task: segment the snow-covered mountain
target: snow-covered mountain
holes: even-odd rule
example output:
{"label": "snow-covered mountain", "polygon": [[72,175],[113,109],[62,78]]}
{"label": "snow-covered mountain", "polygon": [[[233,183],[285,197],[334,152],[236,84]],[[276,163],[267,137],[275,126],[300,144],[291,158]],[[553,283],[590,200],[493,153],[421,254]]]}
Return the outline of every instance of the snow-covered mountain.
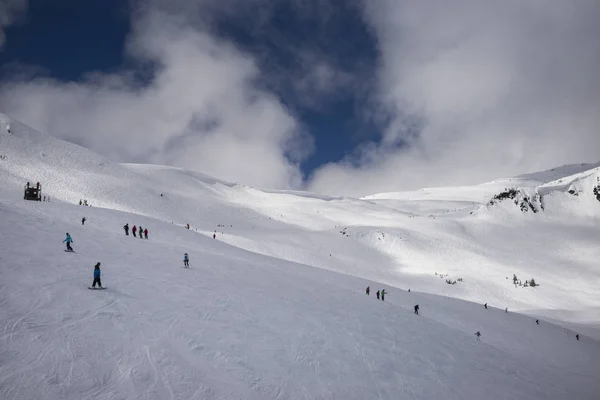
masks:
{"label": "snow-covered mountain", "polygon": [[[0,399],[36,398],[59,399],[107,398],[246,399],[304,398],[525,399],[597,398],[600,368],[600,275],[598,242],[600,235],[599,164],[568,166],[469,187],[423,189],[411,192],[378,194],[360,199],[323,196],[305,192],[267,191],[225,182],[198,173],[165,166],[117,164],[82,147],[53,138],[0,114],[0,318],[3,322],[0,355]],[[39,181],[50,202],[23,201],[23,186]],[[94,263],[102,261],[104,291],[88,291]],[[125,236],[122,227],[126,223],[149,228],[149,240]],[[65,232],[72,233],[76,254],[64,253],[60,248]],[[190,253],[192,269],[181,269],[183,252]],[[386,288],[385,302],[374,300],[374,292]],[[414,304],[420,304],[421,316],[411,313]],[[539,286],[523,286],[533,277]],[[81,198],[93,207],[78,206]],[[363,292],[370,285],[371,297]]]}

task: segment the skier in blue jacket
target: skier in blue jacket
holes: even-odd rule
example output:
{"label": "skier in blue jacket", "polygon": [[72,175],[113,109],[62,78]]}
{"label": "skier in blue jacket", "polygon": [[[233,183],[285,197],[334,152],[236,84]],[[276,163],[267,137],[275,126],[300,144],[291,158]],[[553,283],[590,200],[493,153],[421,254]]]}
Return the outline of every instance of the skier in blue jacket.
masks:
{"label": "skier in blue jacket", "polygon": [[67,250],[69,251],[73,251],[71,244],[73,241],[69,233],[67,231],[65,240],[63,240],[63,244],[64,243],[66,242]]}
{"label": "skier in blue jacket", "polygon": [[101,279],[100,280],[101,274],[100,267],[101,263],[99,261],[95,266],[93,276],[94,278],[92,286],[94,289],[97,282],[99,286],[101,288],[102,288]]}
{"label": "skier in blue jacket", "polygon": [[185,267],[189,267],[189,258],[188,253],[185,253],[184,256],[184,265]]}

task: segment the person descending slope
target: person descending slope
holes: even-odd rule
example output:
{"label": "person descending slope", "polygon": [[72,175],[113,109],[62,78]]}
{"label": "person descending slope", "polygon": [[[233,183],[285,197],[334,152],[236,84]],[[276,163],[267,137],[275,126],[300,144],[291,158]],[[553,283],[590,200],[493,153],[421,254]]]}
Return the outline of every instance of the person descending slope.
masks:
{"label": "person descending slope", "polygon": [[414,314],[419,315],[419,306],[418,304],[414,306]]}
{"label": "person descending slope", "polygon": [[86,220],[85,216],[84,218],[83,216],[81,223],[82,221],[82,224],[83,226]]}
{"label": "person descending slope", "polygon": [[370,293],[370,288],[371,287],[367,286],[366,291],[366,295],[369,295]]}
{"label": "person descending slope", "polygon": [[481,333],[478,331],[474,334],[477,336],[477,340],[480,340]]}
{"label": "person descending slope", "polygon": [[123,227],[124,230],[126,235],[128,236],[129,234],[129,226],[127,222]]}
{"label": "person descending slope", "polygon": [[72,247],[71,248],[71,243],[73,243],[73,241],[69,233],[67,231],[66,236],[66,237],[63,241],[64,244],[66,241],[66,247],[67,247],[66,251],[74,252],[72,251],[74,251]]}
{"label": "person descending slope", "polygon": [[95,265],[94,269],[93,276],[94,277],[92,287],[90,288],[95,288],[96,284],[96,282],[101,290],[102,288],[101,279],[101,274],[100,267],[101,263],[99,262]]}
{"label": "person descending slope", "polygon": [[190,268],[189,267],[189,258],[188,253],[185,253],[184,256],[184,267]]}

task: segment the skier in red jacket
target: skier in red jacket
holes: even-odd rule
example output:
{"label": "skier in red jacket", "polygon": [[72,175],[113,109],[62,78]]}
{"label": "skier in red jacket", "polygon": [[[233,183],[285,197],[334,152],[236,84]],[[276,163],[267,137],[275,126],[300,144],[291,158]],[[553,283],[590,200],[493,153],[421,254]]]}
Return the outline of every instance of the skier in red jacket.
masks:
{"label": "skier in red jacket", "polygon": [[135,238],[136,236],[137,226],[136,228],[135,224],[132,228],[132,233]]}

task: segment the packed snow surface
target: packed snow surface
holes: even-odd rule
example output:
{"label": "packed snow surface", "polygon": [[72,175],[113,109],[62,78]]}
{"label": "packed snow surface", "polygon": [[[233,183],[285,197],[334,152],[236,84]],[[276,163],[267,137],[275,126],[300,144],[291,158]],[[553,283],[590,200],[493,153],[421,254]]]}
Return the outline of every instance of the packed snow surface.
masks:
{"label": "packed snow surface", "polygon": [[[593,192],[598,185],[598,164],[570,166],[469,187],[424,189],[420,191],[374,195],[362,199],[326,197],[311,193],[255,189],[172,167],[114,163],[83,148],[37,132],[0,114],[0,399],[596,399],[600,389],[600,343],[597,338],[600,316],[599,224],[600,202]],[[40,182],[48,203],[22,200],[25,182]],[[539,195],[545,210],[524,213],[514,201]],[[148,227],[149,239],[124,235],[123,224]],[[103,291],[91,291],[93,265],[101,261]],[[489,203],[491,198],[511,187],[519,188],[522,197]],[[65,232],[73,236],[75,253],[63,252]],[[513,273],[524,282],[534,277],[539,287],[513,285]],[[386,289],[385,302],[375,299],[376,290]],[[183,268],[183,253],[189,253],[191,269]],[[420,315],[413,315],[413,305],[420,304]],[[81,198],[94,207],[77,206]]]}

